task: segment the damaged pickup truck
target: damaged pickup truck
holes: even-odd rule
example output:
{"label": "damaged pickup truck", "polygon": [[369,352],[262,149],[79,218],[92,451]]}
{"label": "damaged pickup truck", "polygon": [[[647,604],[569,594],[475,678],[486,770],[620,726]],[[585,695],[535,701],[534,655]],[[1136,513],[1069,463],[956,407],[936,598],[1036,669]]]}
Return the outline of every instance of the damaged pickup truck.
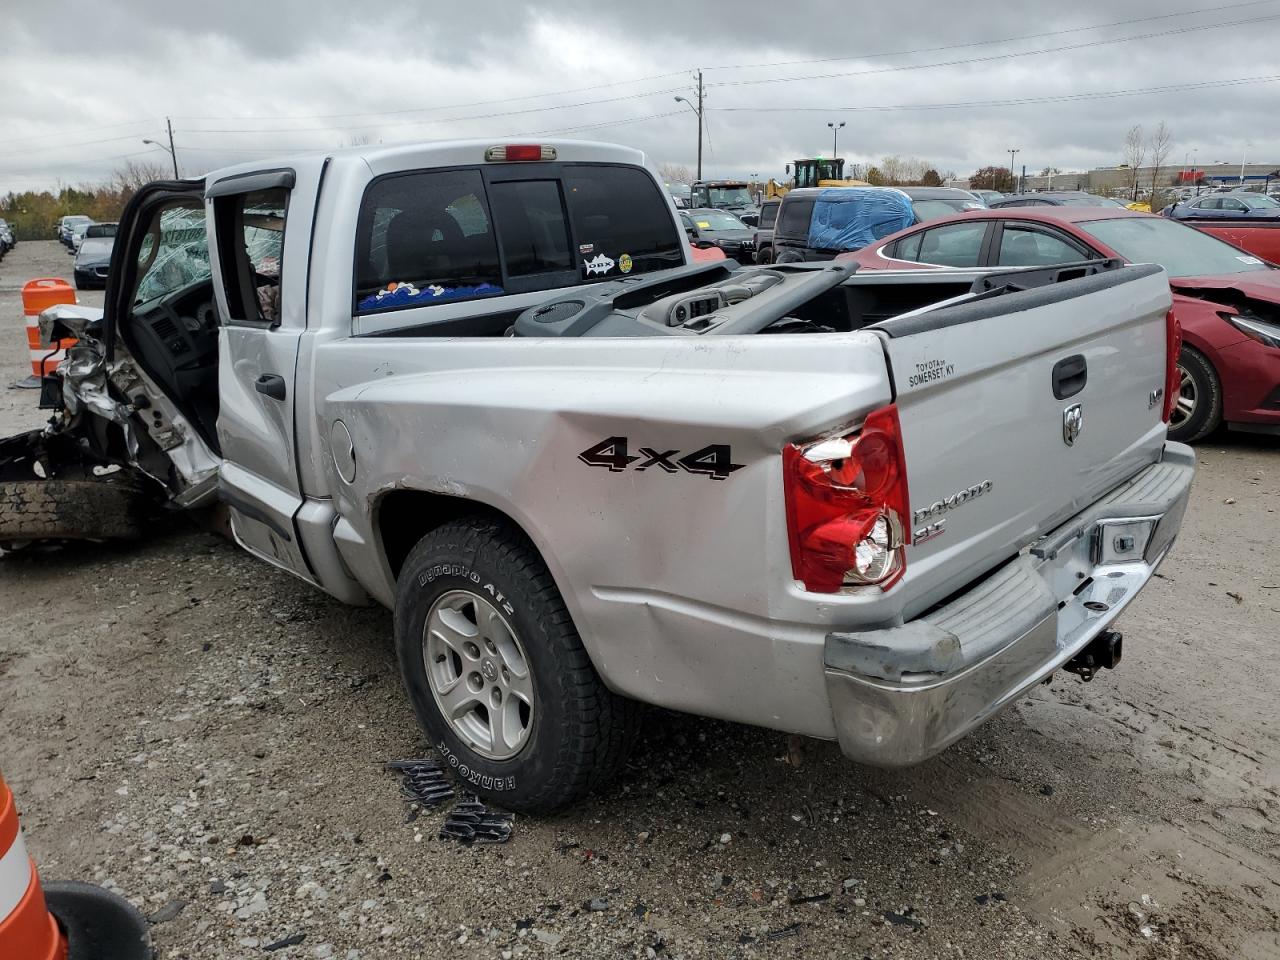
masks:
{"label": "damaged pickup truck", "polygon": [[1089,677],[1121,654],[1113,623],[1167,555],[1182,520],[1194,467],[1189,449],[1165,439],[1180,336],[1161,269],[1101,260],[1036,271],[858,272],[843,263],[751,268],[693,263],[655,169],[636,151],[592,143],[453,143],[353,149],[220,170],[199,181],[157,183],[139,192],[121,219],[104,316],[58,307],[41,319],[48,338],[78,336],[46,399],[58,408],[47,429],[5,441],[0,468],[0,541],[129,534],[148,505],[192,509],[220,500],[241,547],[348,603],[379,602],[395,610],[395,641],[406,690],[433,747],[467,785],[514,810],[547,811],[576,800],[620,766],[644,703],[835,741],[855,761],[897,767],[933,756],[1061,667]]}

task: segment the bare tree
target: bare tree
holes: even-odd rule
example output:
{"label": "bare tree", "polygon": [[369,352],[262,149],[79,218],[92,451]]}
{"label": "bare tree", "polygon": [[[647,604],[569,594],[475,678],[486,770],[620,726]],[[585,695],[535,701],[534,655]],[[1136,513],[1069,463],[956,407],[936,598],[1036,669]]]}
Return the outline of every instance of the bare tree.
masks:
{"label": "bare tree", "polygon": [[110,185],[123,195],[130,196],[143,186],[154,181],[172,179],[171,167],[166,163],[151,160],[137,161],[130,159],[113,171]]}
{"label": "bare tree", "polygon": [[1139,170],[1145,161],[1146,147],[1142,126],[1135,123],[1126,133],[1124,148],[1124,161],[1130,169],[1131,181],[1131,200],[1136,201],[1138,194],[1138,182]]}
{"label": "bare tree", "polygon": [[1161,167],[1169,152],[1172,139],[1172,135],[1165,121],[1161,120],[1151,134],[1149,145],[1151,157],[1151,191],[1150,204],[1152,211],[1158,211],[1163,206],[1158,203],[1160,187],[1158,179]]}
{"label": "bare tree", "polygon": [[348,147],[353,147],[369,145],[372,141],[371,135],[367,134],[354,134],[346,138],[341,142],[341,146]]}
{"label": "bare tree", "polygon": [[694,178],[688,166],[664,162],[659,168],[659,173],[665,183],[678,183],[691,186]]}

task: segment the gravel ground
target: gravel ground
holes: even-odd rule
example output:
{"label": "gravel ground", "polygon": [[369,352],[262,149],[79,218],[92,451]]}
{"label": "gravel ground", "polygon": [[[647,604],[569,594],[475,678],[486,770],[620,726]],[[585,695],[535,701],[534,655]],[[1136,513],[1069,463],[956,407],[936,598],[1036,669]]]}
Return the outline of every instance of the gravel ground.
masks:
{"label": "gravel ground", "polygon": [[[386,610],[346,608],[179,518],[139,545],[18,554],[0,559],[0,766],[19,798],[27,841],[46,878],[89,880],[120,891],[149,914],[161,958],[603,957],[1196,958],[1259,960],[1280,956],[1280,673],[1274,666],[1280,626],[1280,551],[1276,544],[1280,443],[1225,435],[1199,447],[1200,467],[1183,535],[1160,575],[1122,617],[1127,660],[1088,686],[1062,674],[942,756],[911,771],[885,772],[848,764],[833,745],[813,742],[789,761],[786,738],[771,732],[653,711],[627,773],[595,799],[557,818],[519,818],[509,844],[468,849],[436,838],[444,813],[408,809],[381,760],[429,754],[399,687]],[[70,274],[70,260],[54,242],[24,242],[0,264],[0,377],[5,387],[25,372],[19,288],[27,277]],[[0,388],[0,430],[39,425],[33,392]]]}

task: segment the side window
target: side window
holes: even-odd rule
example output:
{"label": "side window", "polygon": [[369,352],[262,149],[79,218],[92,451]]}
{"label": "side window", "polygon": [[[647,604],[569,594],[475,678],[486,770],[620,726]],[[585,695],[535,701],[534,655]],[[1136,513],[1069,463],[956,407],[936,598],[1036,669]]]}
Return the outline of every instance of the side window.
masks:
{"label": "side window", "polygon": [[566,166],[563,173],[564,191],[579,256],[580,278],[587,281],[615,279],[622,274],[640,274],[673,267],[683,263],[685,242],[672,219],[670,205],[650,174],[638,167],[575,164]]}
{"label": "side window", "polygon": [[897,259],[914,262],[919,262],[919,254],[923,235],[923,231],[895,242],[892,256]]}
{"label": "side window", "polygon": [[1248,208],[1242,201],[1232,198],[1226,198],[1220,201],[1220,209],[1236,212],[1245,212]]}
{"label": "side window", "polygon": [[921,235],[919,254],[916,260],[922,263],[956,267],[972,267],[978,265],[983,242],[988,224],[986,220],[973,222],[949,224],[925,231]]}
{"label": "side window", "polygon": [[691,218],[687,214],[681,213],[680,218],[683,229],[690,232],[695,232],[694,224]]}
{"label": "side window", "polygon": [[1204,209],[1208,210],[1213,209],[1219,209],[1221,205],[1221,200],[1217,198],[1210,198],[1200,201],[1194,205],[1199,209]]}
{"label": "side window", "polygon": [[211,278],[211,269],[206,228],[205,206],[200,198],[172,202],[163,206],[153,218],[139,249],[134,304],[144,304]]}
{"label": "side window", "polygon": [[758,225],[760,229],[769,229],[773,227],[776,222],[779,204],[775,203],[765,204],[761,209]]}
{"label": "side window", "polygon": [[802,199],[798,198],[789,202],[785,200],[781,205],[775,233],[788,237],[799,238],[807,238],[814,205],[813,199]]}
{"label": "side window", "polygon": [[1040,230],[1031,229],[1009,223],[1004,223],[997,264],[1001,266],[1043,266],[1073,262],[1083,259],[1086,255],[1073,244]]}
{"label": "side window", "polygon": [[281,265],[288,198],[288,191],[282,188],[270,189],[216,198],[213,202],[219,248],[219,259],[230,320],[276,324],[281,320]]}
{"label": "side window", "polygon": [[364,311],[421,305],[449,300],[466,300],[503,293],[499,258],[481,174],[476,170],[443,171],[397,175],[376,180],[366,191],[359,215],[356,243],[356,310]]}

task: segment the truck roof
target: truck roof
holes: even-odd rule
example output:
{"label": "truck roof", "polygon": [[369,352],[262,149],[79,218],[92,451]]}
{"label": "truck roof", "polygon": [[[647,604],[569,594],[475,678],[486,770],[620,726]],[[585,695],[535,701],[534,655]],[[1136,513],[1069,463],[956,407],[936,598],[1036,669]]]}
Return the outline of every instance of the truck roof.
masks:
{"label": "truck roof", "polygon": [[413,166],[422,168],[480,164],[503,161],[486,161],[485,153],[488,147],[521,144],[537,144],[555,148],[557,161],[612,163],[649,166],[645,152],[632,148],[601,142],[531,137],[496,137],[484,139],[417,141],[389,144],[361,145],[336,149],[298,152],[226,166],[209,171],[205,176],[208,182],[255,171],[269,170],[283,166],[305,166],[329,161],[333,164],[347,167],[364,165],[376,175]]}

